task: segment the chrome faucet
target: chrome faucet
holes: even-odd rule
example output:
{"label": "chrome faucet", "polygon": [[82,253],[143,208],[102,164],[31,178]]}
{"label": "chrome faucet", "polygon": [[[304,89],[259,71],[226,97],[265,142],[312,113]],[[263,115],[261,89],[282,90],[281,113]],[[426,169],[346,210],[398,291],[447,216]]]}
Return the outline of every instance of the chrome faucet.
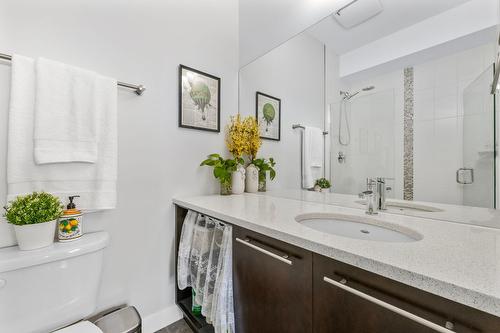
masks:
{"label": "chrome faucet", "polygon": [[386,210],[386,201],[387,191],[391,191],[391,187],[386,186],[386,178],[380,177],[375,178],[377,179],[368,178],[366,183],[367,187],[367,190],[359,194],[359,197],[366,200],[366,207],[367,205],[366,213],[370,215],[378,214],[378,210]]}
{"label": "chrome faucet", "polygon": [[376,180],[369,178],[367,178],[366,182],[367,190],[363,192],[359,193],[359,197],[366,200],[366,214],[373,215],[378,214],[379,202],[379,197],[377,189],[377,185],[378,185]]}
{"label": "chrome faucet", "polygon": [[370,190],[369,190],[359,193],[359,197],[366,200],[367,209],[366,210],[366,214],[372,215],[377,214],[378,214],[378,208],[376,200],[376,193]]}
{"label": "chrome faucet", "polygon": [[386,178],[380,177],[378,177],[376,181],[377,181],[378,204],[378,209],[381,210],[386,210],[386,201],[387,191],[393,190],[391,189],[393,188],[386,186]]}

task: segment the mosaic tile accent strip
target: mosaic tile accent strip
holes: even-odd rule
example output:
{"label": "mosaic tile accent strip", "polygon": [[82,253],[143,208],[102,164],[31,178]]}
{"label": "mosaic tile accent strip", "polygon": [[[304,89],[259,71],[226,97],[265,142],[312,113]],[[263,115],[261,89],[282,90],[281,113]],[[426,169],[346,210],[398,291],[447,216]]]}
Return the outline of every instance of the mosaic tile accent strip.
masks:
{"label": "mosaic tile accent strip", "polygon": [[414,173],[413,164],[413,153],[414,135],[413,131],[414,127],[414,72],[413,67],[408,67],[404,69],[404,175],[404,181],[403,196],[404,200],[413,200],[414,185],[414,181],[413,177]]}

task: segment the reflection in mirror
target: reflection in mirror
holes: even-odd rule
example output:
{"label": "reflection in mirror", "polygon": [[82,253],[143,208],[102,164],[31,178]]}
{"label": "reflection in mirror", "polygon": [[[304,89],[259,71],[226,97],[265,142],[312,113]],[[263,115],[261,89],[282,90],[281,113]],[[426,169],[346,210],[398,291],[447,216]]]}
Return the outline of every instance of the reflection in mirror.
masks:
{"label": "reflection in mirror", "polygon": [[[457,1],[425,6],[415,1],[405,1],[406,11],[395,11],[395,2],[382,1],[383,11],[350,28],[343,27],[330,15],[240,70],[240,113],[255,114],[255,92],[260,91],[281,98],[281,141],[263,145],[264,153],[283,161],[279,181],[270,188],[310,188],[312,184],[303,181],[309,171],[307,142],[303,140],[305,131],[291,129],[294,124],[316,127],[329,134],[324,136],[321,170],[313,178],[326,177],[332,184],[328,201],[361,208],[365,203],[357,194],[371,190],[386,199],[385,209],[389,212],[428,216],[454,212],[456,220],[462,212],[457,206],[495,208],[497,199],[496,133],[495,98],[491,93],[498,47],[498,16],[490,12],[499,5],[494,1]],[[313,198],[308,193],[294,196]],[[393,16],[403,12],[407,17]],[[470,15],[471,11],[485,15]]]}
{"label": "reflection in mirror", "polygon": [[[343,93],[338,104],[331,105],[332,121],[332,153],[334,157],[331,170],[337,185],[333,190],[338,193],[356,194],[365,189],[366,178],[385,177],[391,184],[390,198],[493,208],[495,195],[494,134],[494,96],[490,94],[489,89],[493,76],[494,42],[471,47],[464,41],[455,41],[462,48],[442,56],[441,47],[427,50],[427,54],[436,53],[440,56],[418,62],[413,60],[411,65],[388,73],[363,73],[363,76],[341,78],[341,84],[348,93]],[[377,87],[368,92],[362,90],[367,85]]]}

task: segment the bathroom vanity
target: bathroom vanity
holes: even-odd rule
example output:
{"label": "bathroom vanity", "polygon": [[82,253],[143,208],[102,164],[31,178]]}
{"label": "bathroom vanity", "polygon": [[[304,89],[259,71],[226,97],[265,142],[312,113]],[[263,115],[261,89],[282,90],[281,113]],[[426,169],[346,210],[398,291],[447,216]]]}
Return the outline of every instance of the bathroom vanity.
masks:
{"label": "bathroom vanity", "polygon": [[[176,249],[185,215],[189,209],[233,225],[233,280],[236,329],[238,333],[253,332],[382,332],[386,333],[415,332],[500,332],[500,230],[409,216],[381,213],[376,217],[367,217],[364,210],[268,195],[244,194],[231,196],[204,196],[176,199]],[[193,316],[190,311],[191,291],[176,290],[177,302],[190,325],[199,332],[211,332],[212,328],[202,318]],[[333,223],[333,228],[321,230],[306,222],[313,220],[326,224]]]}

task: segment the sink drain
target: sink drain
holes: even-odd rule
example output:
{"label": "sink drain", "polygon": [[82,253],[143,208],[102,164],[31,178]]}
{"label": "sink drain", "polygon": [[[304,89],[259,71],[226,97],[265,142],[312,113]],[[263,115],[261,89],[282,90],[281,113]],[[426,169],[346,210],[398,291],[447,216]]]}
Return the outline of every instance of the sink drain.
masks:
{"label": "sink drain", "polygon": [[368,230],[362,229],[361,228],[360,232],[365,234],[369,234],[370,232]]}

